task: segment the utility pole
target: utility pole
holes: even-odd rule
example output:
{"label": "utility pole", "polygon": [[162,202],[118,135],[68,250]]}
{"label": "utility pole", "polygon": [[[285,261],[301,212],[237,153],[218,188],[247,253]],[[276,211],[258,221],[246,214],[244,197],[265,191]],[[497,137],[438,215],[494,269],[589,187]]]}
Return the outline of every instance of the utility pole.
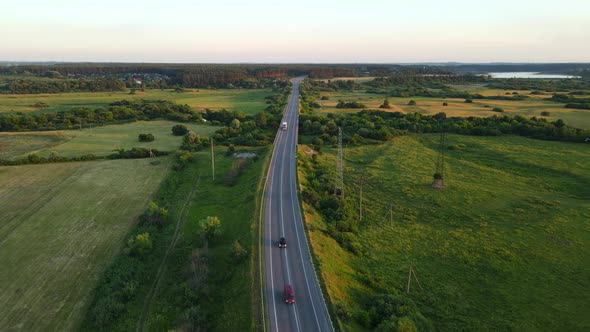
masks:
{"label": "utility pole", "polygon": [[423,289],[421,285],[413,268],[413,260],[410,265],[409,273],[408,278],[407,292],[408,294],[410,293],[411,283],[411,277],[413,276],[414,278],[421,290]]}
{"label": "utility pole", "polygon": [[390,225],[393,224],[393,202],[391,202],[389,208],[389,210],[387,214],[389,214],[390,224]]}
{"label": "utility pole", "polygon": [[413,262],[411,262],[409,270],[408,278],[407,291],[408,295],[410,292],[411,282],[411,278],[412,272]]}
{"label": "utility pole", "polygon": [[215,164],[214,147],[214,141],[211,137],[211,154],[212,170],[212,174],[213,182],[215,179]]}

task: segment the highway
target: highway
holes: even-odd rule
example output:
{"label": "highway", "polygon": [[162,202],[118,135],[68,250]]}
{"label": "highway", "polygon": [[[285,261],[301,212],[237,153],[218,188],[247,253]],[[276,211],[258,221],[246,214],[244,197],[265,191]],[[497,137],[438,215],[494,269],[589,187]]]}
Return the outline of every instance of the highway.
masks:
{"label": "highway", "polygon": [[[278,130],[266,180],[264,196],[264,215],[263,238],[265,315],[267,331],[334,331],[314,269],[304,228],[297,193],[296,171],[295,167],[298,120],[299,84],[303,78],[292,79],[293,87],[287,108],[282,120],[288,123],[288,130]],[[285,304],[284,289],[285,284],[291,284],[295,295],[295,304]],[[287,248],[278,248],[279,237],[286,237]]]}

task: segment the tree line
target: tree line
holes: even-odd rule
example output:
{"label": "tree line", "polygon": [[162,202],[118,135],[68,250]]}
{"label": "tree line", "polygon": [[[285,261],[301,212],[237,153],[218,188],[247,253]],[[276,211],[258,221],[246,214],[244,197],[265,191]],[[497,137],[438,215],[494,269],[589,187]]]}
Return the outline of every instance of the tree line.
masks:
{"label": "tree line", "polygon": [[28,94],[51,93],[78,92],[91,92],[114,91],[121,91],[127,88],[128,84],[124,81],[116,78],[70,79],[36,79],[27,78],[25,79],[0,79],[0,93],[5,94]]}
{"label": "tree line", "polygon": [[173,102],[164,100],[151,100],[136,99],[132,100],[123,100],[111,103],[106,107],[100,107],[95,109],[91,109],[87,107],[78,107],[70,110],[53,113],[48,113],[28,114],[24,113],[8,114],[0,114],[0,131],[44,130],[67,129],[71,129],[91,125],[101,125],[125,121],[148,120],[162,118],[174,121],[186,122],[189,121],[202,121],[201,114],[193,110],[190,106],[177,104]]}
{"label": "tree line", "polygon": [[315,135],[323,139],[322,143],[334,143],[337,133],[337,128],[342,126],[344,133],[343,140],[348,143],[358,143],[368,139],[385,141],[395,136],[410,133],[435,133],[443,130],[447,132],[468,135],[484,136],[517,135],[538,139],[575,142],[583,143],[590,135],[590,130],[574,128],[567,125],[561,119],[554,121],[549,121],[544,118],[516,116],[498,115],[483,118],[479,117],[449,117],[443,112],[431,116],[418,113],[405,114],[398,112],[391,112],[372,110],[364,110],[357,113],[339,114],[302,114],[300,118],[300,133],[304,135]]}

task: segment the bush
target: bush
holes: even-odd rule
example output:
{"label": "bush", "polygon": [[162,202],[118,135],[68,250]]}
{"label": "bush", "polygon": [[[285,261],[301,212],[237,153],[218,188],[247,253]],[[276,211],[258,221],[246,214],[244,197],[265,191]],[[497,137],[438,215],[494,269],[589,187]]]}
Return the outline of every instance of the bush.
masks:
{"label": "bush", "polygon": [[150,233],[146,232],[133,237],[134,236],[130,237],[127,243],[128,247],[129,254],[141,257],[145,256],[146,254],[150,252],[153,246],[152,242],[150,238]]}
{"label": "bush", "polygon": [[212,240],[216,234],[217,234],[219,229],[221,226],[221,222],[219,218],[215,216],[209,216],[207,217],[201,221],[201,228],[203,232],[204,237],[208,240]]}
{"label": "bush", "polygon": [[238,158],[232,162],[231,168],[229,172],[225,174],[223,181],[226,186],[233,186],[237,184],[240,176],[244,171],[250,163],[248,159],[242,158]]}
{"label": "bush", "polygon": [[417,105],[416,104],[416,101],[412,100],[411,99],[408,103],[408,105],[413,106]]}
{"label": "bush", "polygon": [[188,129],[187,127],[183,125],[177,124],[172,127],[172,131],[173,135],[178,136],[182,136],[188,133]]}
{"label": "bush", "polygon": [[505,111],[501,108],[499,107],[495,107],[491,110],[494,112],[498,112],[501,113]]}
{"label": "bush", "polygon": [[320,146],[324,144],[324,142],[321,138],[317,137],[315,137],[313,138],[311,143],[316,146]]}
{"label": "bush", "polygon": [[366,108],[366,105],[359,102],[358,101],[354,101],[346,102],[342,100],[340,100],[336,106],[336,108]]}
{"label": "bush", "polygon": [[236,262],[240,262],[244,260],[248,255],[248,251],[244,249],[238,240],[235,240],[232,246],[231,256]]}
{"label": "bush", "polygon": [[550,116],[550,112],[546,111],[542,111],[544,112],[541,112],[541,116]]}
{"label": "bush", "polygon": [[437,174],[436,172],[433,176],[434,179],[443,179],[443,175],[442,174],[437,172]]}
{"label": "bush", "polygon": [[145,213],[143,218],[145,222],[156,225],[161,226],[165,224],[168,220],[169,213],[167,209],[158,206],[156,202],[152,201],[149,204],[148,209]]}
{"label": "bush", "polygon": [[395,326],[394,331],[434,331],[431,321],[424,317],[414,302],[410,298],[403,296],[391,294],[378,294],[373,296],[370,302],[370,310],[373,314],[371,324],[373,326],[379,326],[378,331],[391,331],[390,328],[383,329],[384,325],[390,327]]}
{"label": "bush", "polygon": [[153,134],[149,133],[147,134],[139,134],[138,138],[140,142],[150,142],[155,140],[155,138]]}
{"label": "bush", "polygon": [[465,99],[465,103],[473,103],[473,100],[471,99]]}
{"label": "bush", "polygon": [[443,102],[442,106],[448,106],[448,103],[447,102]]}
{"label": "bush", "polygon": [[385,98],[383,104],[382,104],[378,107],[383,108],[384,108],[388,109],[392,107],[391,106],[389,102],[388,98]]}
{"label": "bush", "polygon": [[235,154],[235,146],[233,144],[229,144],[227,148],[227,150],[226,155],[229,156],[233,155],[234,152]]}

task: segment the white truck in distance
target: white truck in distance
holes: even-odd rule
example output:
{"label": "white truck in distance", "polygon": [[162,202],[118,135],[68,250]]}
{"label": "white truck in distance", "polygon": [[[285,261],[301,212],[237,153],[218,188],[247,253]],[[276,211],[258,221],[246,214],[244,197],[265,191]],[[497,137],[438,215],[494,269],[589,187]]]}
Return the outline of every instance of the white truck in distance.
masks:
{"label": "white truck in distance", "polygon": [[283,130],[287,130],[287,122],[283,122],[281,125],[281,129]]}

